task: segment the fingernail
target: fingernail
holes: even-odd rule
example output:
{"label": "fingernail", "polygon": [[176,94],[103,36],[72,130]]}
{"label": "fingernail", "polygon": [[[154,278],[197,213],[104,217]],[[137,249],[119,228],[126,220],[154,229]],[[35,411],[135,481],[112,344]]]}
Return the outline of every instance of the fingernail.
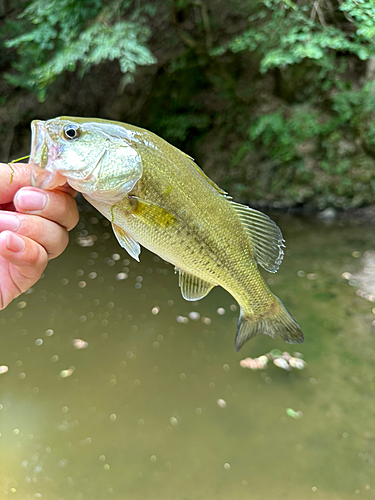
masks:
{"label": "fingernail", "polygon": [[40,191],[36,191],[29,189],[22,189],[16,194],[16,199],[17,203],[21,209],[29,211],[35,211],[43,209],[46,204],[47,200],[47,195]]}
{"label": "fingernail", "polygon": [[8,233],[6,237],[6,243],[7,247],[10,251],[17,252],[22,252],[25,248],[25,243],[23,239],[17,235],[16,235],[12,233]]}
{"label": "fingernail", "polygon": [[17,216],[10,214],[2,214],[0,211],[0,231],[10,230],[11,231],[15,231],[19,228],[20,222]]}

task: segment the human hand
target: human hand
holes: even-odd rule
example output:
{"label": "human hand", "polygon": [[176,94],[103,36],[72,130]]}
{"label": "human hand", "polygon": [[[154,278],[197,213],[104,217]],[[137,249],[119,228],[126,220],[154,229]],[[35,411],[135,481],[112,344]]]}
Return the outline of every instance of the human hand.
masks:
{"label": "human hand", "polygon": [[53,191],[47,191],[30,186],[30,165],[18,163],[9,165],[0,163],[0,310],[5,308],[12,300],[27,290],[38,281],[47,265],[49,259],[53,259],[62,253],[68,244],[68,232],[77,224],[79,217],[77,207],[73,197],[77,193],[71,188],[65,186]]}

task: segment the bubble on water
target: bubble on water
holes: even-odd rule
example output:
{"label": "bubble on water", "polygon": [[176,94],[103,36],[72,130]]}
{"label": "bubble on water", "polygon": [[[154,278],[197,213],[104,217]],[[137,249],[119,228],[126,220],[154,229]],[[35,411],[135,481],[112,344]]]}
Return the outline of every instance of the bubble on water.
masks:
{"label": "bubble on water", "polygon": [[86,282],[84,281],[80,281],[78,284],[79,287],[82,288],[86,287]]}
{"label": "bubble on water", "polygon": [[236,304],[232,304],[230,307],[231,312],[232,311],[236,311],[237,309],[237,305]]}
{"label": "bubble on water", "polygon": [[288,360],[290,366],[297,369],[301,370],[305,368],[306,362],[303,360],[299,358],[294,357],[290,357]]}
{"label": "bubble on water", "polygon": [[0,375],[3,374],[7,373],[9,371],[9,367],[6,365],[1,365],[0,368]]}
{"label": "bubble on water", "polygon": [[154,307],[153,307],[151,311],[153,315],[157,315],[160,311],[160,307],[156,306]]}
{"label": "bubble on water", "polygon": [[100,461],[105,461],[106,458],[105,455],[100,455],[99,458]]}
{"label": "bubble on water", "polygon": [[257,358],[246,358],[240,361],[240,366],[244,368],[248,368],[254,371],[266,368],[269,360],[267,356],[263,355]]}
{"label": "bubble on water", "polygon": [[174,301],[172,300],[168,300],[167,303],[168,306],[173,306],[174,305]]}
{"label": "bubble on water", "polygon": [[304,277],[306,275],[305,271],[301,270],[297,271],[297,276],[302,277]]}
{"label": "bubble on water", "polygon": [[152,455],[150,458],[150,460],[153,464],[154,463],[157,461],[157,457],[156,455]]}
{"label": "bubble on water", "polygon": [[76,367],[72,366],[67,369],[63,370],[60,372],[60,376],[61,378],[65,378],[70,377],[74,372]]}
{"label": "bubble on water", "polygon": [[302,418],[303,414],[301,410],[296,411],[290,408],[287,408],[286,411],[287,415],[295,419],[299,419]]}
{"label": "bubble on water", "polygon": [[224,467],[225,470],[230,470],[231,467],[229,463],[225,463],[223,467]]}
{"label": "bubble on water", "polygon": [[135,283],[135,288],[137,289],[141,289],[142,288],[142,284],[140,282],[136,282],[138,283]]}
{"label": "bubble on water", "polygon": [[184,373],[180,373],[179,378],[181,379],[179,380],[185,381],[186,379],[186,374]]}
{"label": "bubble on water", "polygon": [[221,307],[217,309],[217,314],[222,315],[226,314],[225,313],[225,309]]}
{"label": "bubble on water", "polygon": [[189,311],[188,317],[192,320],[196,321],[200,319],[200,314],[198,312],[192,311],[190,313]]}
{"label": "bubble on water", "polygon": [[207,325],[210,325],[212,321],[211,320],[209,317],[202,317],[202,322]]}
{"label": "bubble on water", "polygon": [[220,408],[226,408],[227,404],[225,400],[223,399],[219,399],[218,398],[217,403]]}
{"label": "bubble on water", "polygon": [[72,343],[74,348],[77,349],[83,349],[87,348],[89,344],[85,341],[81,339],[73,339]]}
{"label": "bubble on water", "polygon": [[170,423],[174,426],[177,426],[178,425],[178,421],[177,418],[176,418],[172,416],[170,419]]}
{"label": "bubble on water", "polygon": [[123,272],[116,274],[116,279],[119,280],[124,280],[128,278],[128,274]]}
{"label": "bubble on water", "polygon": [[115,254],[111,254],[113,255],[111,256],[113,260],[117,261],[121,259],[121,256],[117,253],[113,253]]}
{"label": "bubble on water", "polygon": [[176,315],[176,321],[181,324],[187,324],[189,321],[190,320],[186,317],[178,315],[177,317]]}
{"label": "bubble on water", "polygon": [[39,346],[43,344],[43,340],[42,339],[38,339],[35,341],[35,345]]}
{"label": "bubble on water", "polygon": [[227,372],[230,370],[230,366],[228,364],[224,364],[223,366],[223,370]]}
{"label": "bubble on water", "polygon": [[17,305],[18,308],[21,309],[25,308],[27,305],[28,304],[24,301],[20,301]]}
{"label": "bubble on water", "polygon": [[110,415],[110,419],[113,423],[117,418],[117,415],[113,413],[113,414]]}
{"label": "bubble on water", "polygon": [[287,371],[291,370],[290,369],[290,366],[288,362],[288,361],[283,358],[277,358],[273,360],[274,365]]}
{"label": "bubble on water", "polygon": [[88,276],[90,279],[95,279],[97,277],[97,273],[95,272],[90,272]]}

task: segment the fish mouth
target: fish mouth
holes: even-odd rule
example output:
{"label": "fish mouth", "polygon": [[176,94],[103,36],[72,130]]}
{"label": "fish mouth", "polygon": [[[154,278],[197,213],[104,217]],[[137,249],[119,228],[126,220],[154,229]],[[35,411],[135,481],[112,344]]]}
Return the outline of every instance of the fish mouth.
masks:
{"label": "fish mouth", "polygon": [[31,163],[31,182],[32,186],[44,189],[51,190],[66,184],[67,179],[54,169],[51,161],[56,155],[57,151],[49,135],[44,121],[38,120],[34,120],[31,124],[31,131],[32,135],[31,140],[30,165]]}
{"label": "fish mouth", "polygon": [[38,164],[39,168],[45,168],[47,158],[44,150],[46,146],[46,135],[45,122],[36,120],[31,123],[31,143],[30,162],[34,164]]}

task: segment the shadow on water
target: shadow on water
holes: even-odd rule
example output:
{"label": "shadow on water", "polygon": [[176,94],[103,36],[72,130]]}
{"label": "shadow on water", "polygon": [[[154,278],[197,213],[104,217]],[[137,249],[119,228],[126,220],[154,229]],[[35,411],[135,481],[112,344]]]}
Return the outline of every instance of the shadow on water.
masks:
{"label": "shadow on water", "polygon": [[[277,275],[264,274],[270,286],[301,324],[307,342],[297,347],[263,336],[252,340],[237,354],[233,347],[238,308],[231,296],[217,287],[202,301],[190,304],[181,298],[173,268],[144,249],[138,264],[120,249],[107,222],[92,211],[86,211],[66,253],[50,265],[43,280],[0,314],[1,355],[0,396],[0,498],[62,500],[143,499],[184,500],[273,499],[277,500],[375,498],[375,336],[374,255],[369,252],[375,245],[374,228],[366,227],[284,217],[278,220],[287,241],[287,255]],[[239,367],[240,359],[262,355],[272,349],[301,352],[307,364],[304,370],[285,371],[269,362],[267,369],[254,371]]]}

